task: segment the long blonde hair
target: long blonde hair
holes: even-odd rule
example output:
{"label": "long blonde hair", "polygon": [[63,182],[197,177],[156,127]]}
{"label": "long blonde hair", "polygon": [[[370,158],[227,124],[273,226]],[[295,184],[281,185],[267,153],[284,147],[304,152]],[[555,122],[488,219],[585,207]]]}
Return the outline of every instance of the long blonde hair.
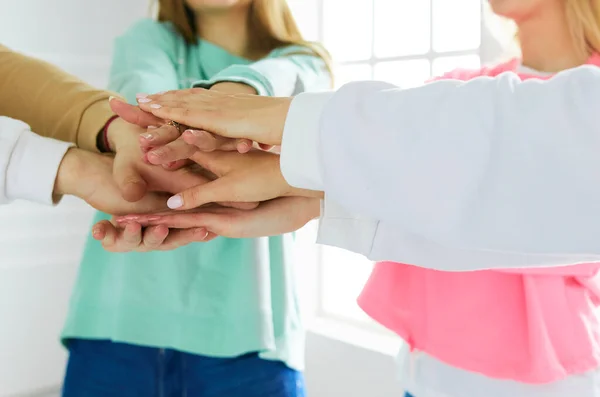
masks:
{"label": "long blonde hair", "polygon": [[[307,49],[294,52],[295,55],[304,53],[318,56],[324,60],[331,75],[332,74],[331,57],[327,50],[319,43],[307,41],[303,37],[286,0],[253,0],[250,5],[249,20],[249,30],[252,48],[249,49],[251,53],[265,55],[278,48],[294,45]],[[177,30],[188,43],[193,44],[197,42],[197,26],[193,11],[186,5],[184,0],[158,0],[158,20],[172,23]]]}
{"label": "long blonde hair", "polygon": [[567,18],[570,30],[574,41],[578,47],[578,50],[583,54],[590,54],[596,52],[600,53],[600,0],[565,0]]}

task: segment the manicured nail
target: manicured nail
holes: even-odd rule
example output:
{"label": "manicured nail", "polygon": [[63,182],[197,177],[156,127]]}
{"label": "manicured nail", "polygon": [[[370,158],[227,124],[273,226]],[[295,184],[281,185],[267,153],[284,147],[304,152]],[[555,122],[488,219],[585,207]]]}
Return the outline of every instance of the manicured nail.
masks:
{"label": "manicured nail", "polygon": [[166,93],[168,91],[162,91],[155,94],[156,95],[162,95]]}
{"label": "manicured nail", "polygon": [[109,96],[109,100],[108,98],[109,102],[113,100],[113,99],[117,99],[113,96]]}
{"label": "manicured nail", "polygon": [[98,238],[100,237],[101,232],[100,227],[95,227],[94,229],[93,227],[92,233],[93,237]]}
{"label": "manicured nail", "polygon": [[161,105],[159,104],[154,103],[156,104],[151,104],[150,107],[154,109],[158,109],[161,108]]}
{"label": "manicured nail", "polygon": [[136,100],[140,103],[147,103],[152,101],[151,99],[147,98],[139,98]]}
{"label": "manicured nail", "polygon": [[200,137],[202,135],[202,131],[189,129],[187,130],[186,130],[183,132],[192,135],[196,137]]}
{"label": "manicured nail", "polygon": [[183,200],[181,196],[180,195],[176,195],[171,197],[170,197],[167,202],[167,206],[171,209],[175,209],[180,208],[183,204]]}
{"label": "manicured nail", "polygon": [[152,140],[154,136],[152,135],[154,134],[148,133],[141,133],[140,136],[146,140]]}
{"label": "manicured nail", "polygon": [[146,128],[148,129],[155,129],[159,127],[157,126],[151,125]]}
{"label": "manicured nail", "polygon": [[209,233],[208,230],[204,230],[204,234],[202,238],[202,240],[204,240],[208,237]]}
{"label": "manicured nail", "polygon": [[149,95],[145,93],[137,93],[136,96],[136,98],[145,98]]}
{"label": "manicured nail", "polygon": [[161,216],[149,216],[144,219],[149,222],[157,221],[161,219]]}

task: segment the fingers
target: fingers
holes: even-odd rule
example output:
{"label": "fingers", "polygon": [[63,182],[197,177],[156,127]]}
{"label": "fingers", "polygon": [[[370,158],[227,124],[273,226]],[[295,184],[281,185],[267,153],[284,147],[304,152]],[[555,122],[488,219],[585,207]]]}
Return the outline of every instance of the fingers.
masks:
{"label": "fingers", "polygon": [[111,232],[116,234],[116,230],[112,224],[108,220],[104,220],[95,224],[92,229],[92,235],[94,239],[100,241],[104,240],[107,236]]}
{"label": "fingers", "polygon": [[215,238],[216,234],[208,232],[207,228],[201,227],[200,228],[182,229],[172,229],[167,238],[164,242],[163,247],[165,249],[173,249],[184,246],[190,243],[195,242],[206,242],[211,240]]}
{"label": "fingers", "polygon": [[164,124],[160,126],[161,127],[148,129],[147,132],[140,134],[139,140],[141,148],[149,147],[153,147],[165,145],[179,138],[181,134],[174,126],[168,124]]}
{"label": "fingers", "polygon": [[238,199],[240,195],[238,188],[238,184],[231,182],[227,176],[225,176],[201,186],[192,187],[168,199],[167,205],[170,209],[185,210],[199,207],[205,204],[217,202],[232,201],[256,201],[251,200]]}
{"label": "fingers", "polygon": [[199,149],[203,151],[209,152],[217,150],[228,151],[234,151],[236,150],[241,153],[245,153],[251,150],[252,146],[252,141],[248,139],[237,139],[227,138],[212,134],[209,132],[201,130],[187,129],[182,135],[182,139],[189,144],[196,146]]}
{"label": "fingers", "polygon": [[150,113],[144,111],[138,107],[127,103],[117,98],[111,97],[109,100],[109,104],[111,108],[119,117],[128,122],[145,128],[152,125],[160,125],[164,123],[163,121]]}
{"label": "fingers", "polygon": [[144,232],[142,246],[144,251],[158,250],[170,233],[168,227],[161,225],[147,227]]}
{"label": "fingers", "polygon": [[163,146],[150,150],[146,155],[148,162],[155,165],[164,165],[180,160],[187,159],[193,155],[197,151],[196,147],[187,143],[182,139],[177,139]]}
{"label": "fingers", "polygon": [[205,106],[200,106],[197,102],[193,105],[180,101],[167,101],[161,100],[160,104],[155,102],[141,103],[139,105],[141,109],[152,114],[157,117],[166,120],[172,120],[185,125],[192,126],[199,129],[205,129],[207,126],[207,122],[214,118],[215,106],[209,104]]}

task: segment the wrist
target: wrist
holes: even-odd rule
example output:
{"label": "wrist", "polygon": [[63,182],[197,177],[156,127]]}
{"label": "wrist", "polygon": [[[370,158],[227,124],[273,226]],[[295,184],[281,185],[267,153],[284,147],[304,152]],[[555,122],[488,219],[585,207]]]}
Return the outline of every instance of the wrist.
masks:
{"label": "wrist", "polygon": [[54,187],[53,194],[56,199],[64,195],[73,195],[78,196],[78,186],[80,185],[80,181],[78,175],[81,175],[82,167],[85,167],[85,162],[82,158],[85,152],[84,150],[75,148],[70,148],[66,153],[59,166]]}
{"label": "wrist", "polygon": [[272,113],[268,119],[269,127],[267,128],[268,132],[268,138],[266,143],[277,146],[281,146],[283,137],[283,133],[288,114],[290,109],[293,98],[291,97],[281,97],[277,98],[271,98],[275,101],[271,111]]}
{"label": "wrist", "polygon": [[108,121],[103,130],[104,135],[103,140],[106,146],[107,152],[115,153],[122,142],[126,137],[123,131],[124,126],[129,124],[120,117],[115,117]]}

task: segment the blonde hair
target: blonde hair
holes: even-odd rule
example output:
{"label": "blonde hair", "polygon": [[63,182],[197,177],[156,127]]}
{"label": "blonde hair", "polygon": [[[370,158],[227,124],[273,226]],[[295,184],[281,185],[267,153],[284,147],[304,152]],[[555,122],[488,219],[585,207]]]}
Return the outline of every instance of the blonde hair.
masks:
{"label": "blonde hair", "polygon": [[566,12],[568,22],[572,37],[580,52],[587,55],[596,52],[600,53],[600,0],[565,0]]}
{"label": "blonde hair", "polygon": [[[278,48],[294,45],[306,49],[296,51],[287,55],[298,54],[317,55],[325,61],[328,70],[332,75],[332,63],[330,53],[319,43],[311,42],[304,39],[288,5],[286,0],[253,0],[250,5],[249,20],[249,30],[251,38],[250,42],[252,46],[249,53],[265,55]],[[184,0],[158,0],[158,20],[172,23],[176,29],[189,44],[197,43],[197,26],[193,11],[186,5]]]}

